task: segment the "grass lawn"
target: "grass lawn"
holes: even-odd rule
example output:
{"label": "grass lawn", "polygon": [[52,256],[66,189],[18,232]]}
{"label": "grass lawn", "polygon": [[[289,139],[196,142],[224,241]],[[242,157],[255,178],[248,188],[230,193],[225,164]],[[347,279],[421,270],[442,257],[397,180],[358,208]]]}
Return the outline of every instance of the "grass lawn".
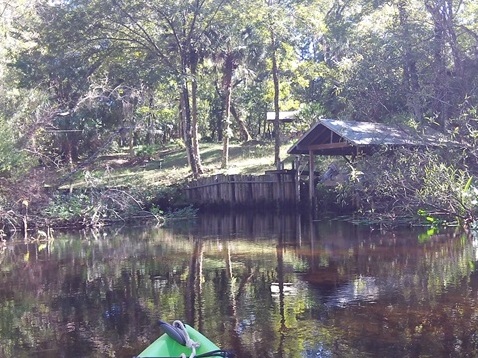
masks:
{"label": "grass lawn", "polygon": [[[148,158],[140,156],[130,158],[126,151],[103,156],[96,162],[94,166],[81,174],[71,186],[75,187],[84,187],[92,184],[98,186],[133,187],[151,187],[163,187],[181,183],[191,177],[191,172],[187,160],[185,149],[173,145],[160,148]],[[267,170],[274,170],[274,148],[273,143],[252,144],[230,144],[229,169],[221,169],[222,149],[222,143],[205,143],[200,145],[200,153],[205,175],[224,174],[262,174]],[[292,144],[288,143],[281,146],[281,160],[287,159],[286,167],[290,169],[292,160],[286,152]],[[142,148],[136,148],[138,153]]]}

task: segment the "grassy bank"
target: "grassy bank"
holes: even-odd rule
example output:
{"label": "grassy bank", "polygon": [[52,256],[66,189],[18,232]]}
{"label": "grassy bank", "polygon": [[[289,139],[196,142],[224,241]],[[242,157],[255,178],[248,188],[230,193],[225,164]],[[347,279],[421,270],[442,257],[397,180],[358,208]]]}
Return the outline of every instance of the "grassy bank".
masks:
{"label": "grassy bank", "polygon": [[[42,227],[46,225],[74,227],[93,227],[119,221],[133,221],[153,219],[163,222],[163,218],[171,218],[194,213],[185,199],[183,187],[192,176],[187,161],[185,149],[176,144],[159,148],[135,148],[135,153],[132,157],[126,150],[107,154],[100,157],[92,164],[69,176],[69,181],[62,185],[58,192],[53,192],[36,202],[29,201],[30,212],[35,214],[35,219],[30,215],[29,220],[36,220],[34,226]],[[227,169],[221,169],[222,145],[209,143],[201,145],[201,157],[205,176],[219,174],[262,174],[267,170],[274,170],[274,149],[272,144],[255,142],[231,145],[229,165]],[[69,174],[64,172],[51,174],[47,181],[54,182],[60,176]],[[291,145],[285,144],[281,150],[281,158],[288,159],[287,150]],[[11,223],[20,223],[26,219],[20,213]],[[23,208],[17,205],[15,212],[21,213]],[[28,184],[23,187],[34,187]]]}
{"label": "grassy bank", "polygon": [[[83,171],[73,180],[62,188],[81,188],[91,186],[119,187],[126,188],[164,187],[181,184],[192,176],[187,161],[185,149],[175,145],[170,145],[144,155],[144,148],[136,148],[136,155],[132,158],[126,151],[102,156],[94,165]],[[201,158],[205,173],[204,175],[225,174],[262,174],[267,170],[274,170],[274,146],[269,143],[255,143],[237,144],[230,145],[229,168],[221,169],[222,145],[218,143],[207,143],[200,146]],[[291,161],[288,157],[287,150],[291,145],[286,144],[281,147],[281,159]]]}

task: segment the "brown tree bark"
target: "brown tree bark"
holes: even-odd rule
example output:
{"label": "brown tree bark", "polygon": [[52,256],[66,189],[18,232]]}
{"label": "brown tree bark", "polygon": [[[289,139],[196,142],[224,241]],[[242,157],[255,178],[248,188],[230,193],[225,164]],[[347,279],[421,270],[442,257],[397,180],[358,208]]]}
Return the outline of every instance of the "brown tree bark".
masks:
{"label": "brown tree bark", "polygon": [[191,107],[191,156],[193,160],[192,163],[194,167],[192,169],[194,177],[197,177],[204,173],[201,162],[200,154],[199,150],[198,127],[198,120],[197,97],[197,72],[198,56],[196,51],[193,47],[189,49],[190,55],[189,57],[190,61],[190,71],[192,79],[191,86]]}
{"label": "brown tree bark", "polygon": [[[181,97],[180,99],[181,115],[183,130],[183,136],[186,148],[188,162],[194,178],[196,178],[203,174],[203,171],[200,159],[198,135],[197,110],[197,88],[196,77],[197,57],[190,53],[188,56],[183,55],[181,87]],[[191,94],[189,93],[188,82],[188,72],[193,79],[191,85]]]}
{"label": "brown tree bark", "polygon": [[[437,125],[441,131],[445,130],[448,119],[452,116],[452,98],[456,89],[452,90],[451,85],[452,79],[463,78],[462,61],[462,55],[459,49],[453,23],[454,19],[453,5],[451,0],[437,1],[425,0],[425,7],[430,14],[433,22],[434,28],[433,48],[434,70],[435,77],[433,82],[434,90],[431,110],[436,116]],[[448,59],[447,47],[451,48],[451,54],[452,58]],[[454,67],[448,68],[448,63],[452,63]]]}
{"label": "brown tree bark", "polygon": [[272,72],[274,88],[274,110],[275,114],[274,125],[274,137],[275,141],[274,150],[274,164],[279,171],[280,167],[281,163],[280,158],[280,148],[281,144],[280,142],[280,138],[279,105],[279,78],[277,62],[276,53],[276,41],[274,32],[271,28],[272,63]]}
{"label": "brown tree bark", "polygon": [[410,30],[410,26],[407,8],[408,4],[408,0],[400,0],[398,5],[400,26],[402,30],[402,37],[404,45],[403,64],[404,81],[407,88],[408,94],[407,102],[414,114],[415,119],[421,124],[423,121],[423,106],[422,106],[420,93],[421,91],[417,69],[417,64],[412,48]]}
{"label": "brown tree bark", "polygon": [[224,62],[223,89],[224,93],[225,109],[223,132],[223,151],[221,167],[224,169],[228,167],[229,161],[229,145],[231,134],[230,122],[231,112],[232,83],[232,79],[234,68],[234,59],[232,53],[227,53]]}
{"label": "brown tree bark", "polygon": [[241,135],[241,139],[244,141],[250,141],[252,138],[243,119],[241,118],[234,105],[231,102],[231,113],[234,118],[238,124]]}

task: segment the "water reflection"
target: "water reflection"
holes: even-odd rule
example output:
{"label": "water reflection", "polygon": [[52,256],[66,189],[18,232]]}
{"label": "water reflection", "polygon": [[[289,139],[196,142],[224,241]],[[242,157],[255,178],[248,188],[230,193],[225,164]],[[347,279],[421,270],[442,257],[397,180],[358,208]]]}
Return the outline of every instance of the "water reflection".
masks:
{"label": "water reflection", "polygon": [[133,357],[160,333],[154,321],[181,319],[195,326],[222,347],[235,350],[239,357],[285,357],[456,356],[474,356],[478,354],[476,328],[478,324],[478,276],[475,269],[477,250],[473,240],[452,232],[436,233],[424,241],[423,230],[406,230],[384,233],[336,221],[319,222],[292,216],[261,217],[257,216],[213,216],[200,218],[196,223],[168,228],[123,228],[108,232],[60,235],[52,242],[9,242],[0,247],[0,357]]}
{"label": "water reflection", "polygon": [[348,305],[366,303],[364,302],[371,303],[376,302],[379,298],[379,287],[374,277],[358,277],[338,288],[334,294],[326,301],[326,305],[332,307],[345,307]]}

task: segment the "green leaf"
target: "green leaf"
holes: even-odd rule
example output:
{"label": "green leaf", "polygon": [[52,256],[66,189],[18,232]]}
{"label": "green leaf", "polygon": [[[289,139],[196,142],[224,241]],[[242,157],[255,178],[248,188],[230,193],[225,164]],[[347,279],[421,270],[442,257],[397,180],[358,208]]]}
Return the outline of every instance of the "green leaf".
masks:
{"label": "green leaf", "polygon": [[470,176],[463,190],[465,192],[469,190],[472,183],[473,177],[474,176]]}

